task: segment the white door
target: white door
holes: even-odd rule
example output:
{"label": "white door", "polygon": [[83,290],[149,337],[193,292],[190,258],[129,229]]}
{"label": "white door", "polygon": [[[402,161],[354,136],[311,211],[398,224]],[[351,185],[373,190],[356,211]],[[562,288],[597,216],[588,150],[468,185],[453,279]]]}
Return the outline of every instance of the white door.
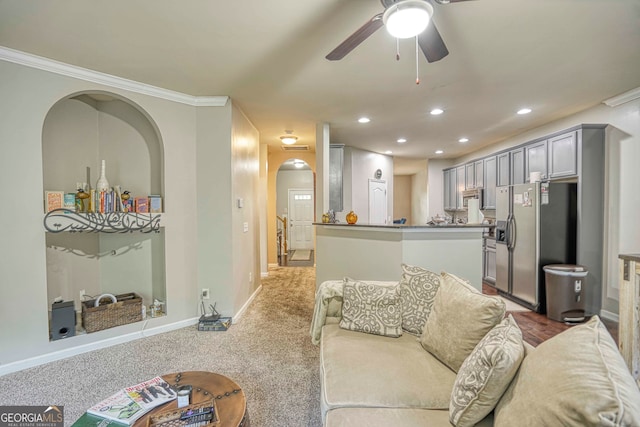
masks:
{"label": "white door", "polygon": [[289,205],[288,209],[289,217],[289,250],[302,249],[313,249],[313,228],[312,224],[314,216],[314,196],[313,189],[289,189]]}
{"label": "white door", "polygon": [[380,180],[375,180],[369,179],[369,224],[386,224],[387,218],[387,186],[386,181]]}

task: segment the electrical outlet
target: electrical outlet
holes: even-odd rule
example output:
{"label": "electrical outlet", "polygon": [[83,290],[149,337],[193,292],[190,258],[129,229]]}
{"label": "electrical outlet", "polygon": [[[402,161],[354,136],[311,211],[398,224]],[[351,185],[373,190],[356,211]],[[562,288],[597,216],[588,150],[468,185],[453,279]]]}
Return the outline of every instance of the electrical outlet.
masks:
{"label": "electrical outlet", "polygon": [[249,283],[252,284],[253,282],[253,276],[252,272],[249,272]]}
{"label": "electrical outlet", "polygon": [[80,302],[84,301],[86,293],[86,292],[83,288],[82,291],[81,289],[79,293],[80,295]]}
{"label": "electrical outlet", "polygon": [[201,292],[202,299],[210,299],[210,295],[209,290],[208,288],[203,288]]}

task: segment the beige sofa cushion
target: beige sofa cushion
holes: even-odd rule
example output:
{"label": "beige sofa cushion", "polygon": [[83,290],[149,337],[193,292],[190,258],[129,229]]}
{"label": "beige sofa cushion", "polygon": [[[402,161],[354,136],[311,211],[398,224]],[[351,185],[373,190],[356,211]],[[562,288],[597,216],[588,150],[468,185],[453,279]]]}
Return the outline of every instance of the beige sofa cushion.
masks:
{"label": "beige sofa cushion", "polygon": [[402,315],[400,298],[397,285],[392,287],[345,278],[343,290],[342,317],[340,327],[354,331],[391,337],[399,337],[402,333]]}
{"label": "beige sofa cushion", "polygon": [[524,356],[524,348],[522,334],[513,317],[509,316],[492,329],[478,344],[470,355],[463,363],[459,371],[454,384],[449,411],[451,423],[457,427],[471,427],[487,416],[494,408],[515,375]]}
{"label": "beige sofa cushion", "polygon": [[340,407],[406,407],[448,410],[455,374],[433,356],[423,350],[415,336],[405,334],[398,338],[392,338],[340,329],[337,324],[324,326],[322,331],[320,359],[322,394],[321,402],[323,413],[330,409]]}
{"label": "beige sofa cushion", "polygon": [[406,264],[402,264],[402,275],[399,283],[402,306],[402,326],[403,330],[418,336],[421,334],[426,321],[430,314],[435,297],[440,285],[440,275],[420,267],[412,266]]}
{"label": "beige sofa cushion", "polygon": [[598,317],[594,316],[587,323],[573,327],[546,341],[525,357],[515,378],[497,405],[495,412],[495,423],[496,427],[529,426],[640,426],[640,392],[622,358],[615,343]]}
{"label": "beige sofa cushion", "polygon": [[431,313],[425,325],[420,341],[424,348],[456,372],[478,343],[488,332],[504,318],[505,310],[505,305],[503,301],[496,297],[481,294],[465,281],[452,274],[442,272],[440,288],[436,295]]}
{"label": "beige sofa cushion", "polygon": [[[416,408],[341,408],[327,412],[325,427],[418,427],[422,426],[431,427],[451,427],[448,417],[448,411],[444,410],[414,409]],[[493,418],[491,414],[476,425],[478,427],[489,427],[493,426]]]}

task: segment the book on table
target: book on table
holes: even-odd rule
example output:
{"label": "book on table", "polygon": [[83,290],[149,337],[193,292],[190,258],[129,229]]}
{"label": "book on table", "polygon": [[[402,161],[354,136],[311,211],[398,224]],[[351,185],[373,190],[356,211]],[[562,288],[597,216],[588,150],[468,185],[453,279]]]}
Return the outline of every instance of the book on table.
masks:
{"label": "book on table", "polygon": [[130,425],[152,409],[158,406],[171,401],[177,397],[176,393],[168,383],[159,376],[146,381],[120,390],[114,394],[93,406],[87,410],[87,414],[97,416],[123,424]]}

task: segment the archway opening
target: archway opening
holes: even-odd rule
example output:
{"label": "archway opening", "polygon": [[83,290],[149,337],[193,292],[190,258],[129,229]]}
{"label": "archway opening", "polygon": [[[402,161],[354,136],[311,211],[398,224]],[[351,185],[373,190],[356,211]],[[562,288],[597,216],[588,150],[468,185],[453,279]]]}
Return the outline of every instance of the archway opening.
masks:
{"label": "archway opening", "polygon": [[314,172],[305,160],[292,158],[285,161],[280,165],[276,177],[276,204],[278,255],[278,265],[299,266],[314,265],[314,240],[313,225],[315,210]]}

